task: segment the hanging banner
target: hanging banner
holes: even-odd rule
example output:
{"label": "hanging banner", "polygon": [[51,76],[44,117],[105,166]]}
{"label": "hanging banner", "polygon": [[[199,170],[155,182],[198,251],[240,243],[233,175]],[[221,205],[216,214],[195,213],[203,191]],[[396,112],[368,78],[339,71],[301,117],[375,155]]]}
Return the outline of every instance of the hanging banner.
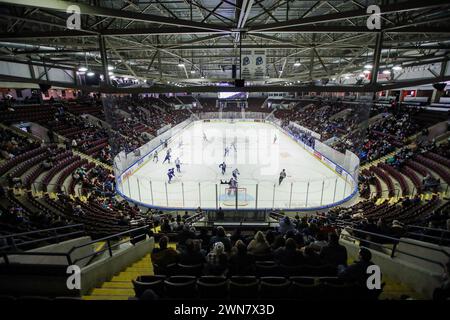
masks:
{"label": "hanging banner", "polygon": [[266,71],[266,50],[247,50],[242,52],[242,60],[241,71],[242,69],[241,78],[244,79],[263,79]]}

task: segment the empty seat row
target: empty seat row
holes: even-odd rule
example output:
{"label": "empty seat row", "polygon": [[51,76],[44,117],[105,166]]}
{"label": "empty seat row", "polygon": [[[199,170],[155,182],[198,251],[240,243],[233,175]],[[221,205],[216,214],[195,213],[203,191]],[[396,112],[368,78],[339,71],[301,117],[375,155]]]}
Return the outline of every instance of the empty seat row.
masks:
{"label": "empty seat row", "polygon": [[354,300],[377,299],[382,290],[369,290],[354,284],[348,284],[336,277],[264,277],[258,278],[254,276],[235,276],[228,279],[220,276],[173,276],[167,277],[163,275],[143,275],[132,281],[135,292],[137,298],[146,299],[147,293],[151,290],[159,299],[177,299],[190,300],[203,299],[210,300],[214,299],[251,300],[259,299],[268,300],[278,300],[282,299],[297,300]]}

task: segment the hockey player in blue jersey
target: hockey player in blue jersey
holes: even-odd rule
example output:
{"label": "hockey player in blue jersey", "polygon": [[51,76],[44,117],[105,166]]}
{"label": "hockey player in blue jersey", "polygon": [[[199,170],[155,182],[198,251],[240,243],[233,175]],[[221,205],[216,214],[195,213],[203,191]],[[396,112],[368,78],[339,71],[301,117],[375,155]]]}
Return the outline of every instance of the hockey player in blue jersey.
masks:
{"label": "hockey player in blue jersey", "polygon": [[169,178],[168,183],[170,184],[172,180],[175,175],[175,171],[174,173],[175,169],[174,168],[170,168],[172,169],[169,169],[167,174],[168,176],[168,180]]}
{"label": "hockey player in blue jersey", "polygon": [[232,173],[233,178],[237,181],[237,175],[240,175],[240,173],[238,169],[237,168],[233,170]]}
{"label": "hockey player in blue jersey", "polygon": [[222,175],[225,175],[226,169],[226,163],[224,162],[220,164],[219,167],[219,169],[220,167],[222,171]]}
{"label": "hockey player in blue jersey", "polygon": [[167,160],[170,165],[170,162],[171,156],[169,151],[168,149],[168,153],[167,151],[165,158],[163,162],[163,165]]}

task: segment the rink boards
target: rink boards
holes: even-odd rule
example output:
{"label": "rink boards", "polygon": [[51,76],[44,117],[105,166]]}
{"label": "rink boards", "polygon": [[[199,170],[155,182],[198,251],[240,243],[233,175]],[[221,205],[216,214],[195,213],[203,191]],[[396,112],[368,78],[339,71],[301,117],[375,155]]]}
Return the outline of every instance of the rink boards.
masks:
{"label": "rink boards", "polygon": [[[280,121],[275,119],[275,121],[270,121],[262,119],[206,119],[197,121],[208,123],[231,123],[235,122],[244,123],[265,123],[273,126],[296,142],[303,149],[311,155],[322,164],[332,171],[338,177],[351,187],[352,190],[350,194],[337,201],[322,203],[311,206],[299,206],[291,207],[290,203],[286,206],[273,204],[273,208],[282,209],[288,211],[311,211],[324,209],[336,206],[351,200],[357,193],[357,180],[345,169],[340,165],[331,160],[326,156],[298,140],[280,126]],[[150,201],[142,201],[141,197],[132,196],[132,190],[127,190],[127,183],[129,188],[130,184],[129,179],[132,176],[148,163],[153,157],[153,153],[158,150],[162,149],[163,145],[160,143],[127,168],[124,172],[117,174],[118,178],[116,188],[119,194],[126,199],[143,206],[171,210],[179,210],[194,209],[197,207],[186,207],[183,199],[183,205],[179,204],[173,207],[168,200],[166,204],[158,203],[154,203],[153,199]],[[182,132],[190,127],[195,121],[189,119],[181,127],[181,129],[169,138],[169,144]],[[215,206],[212,202],[211,204],[203,207],[209,209],[215,209],[222,204],[217,200]],[[253,210],[256,208],[263,209],[256,205],[238,208],[245,210]],[[270,205],[266,205],[264,209],[269,209]],[[216,198],[220,199],[220,195]],[[160,137],[155,137],[159,140]]]}

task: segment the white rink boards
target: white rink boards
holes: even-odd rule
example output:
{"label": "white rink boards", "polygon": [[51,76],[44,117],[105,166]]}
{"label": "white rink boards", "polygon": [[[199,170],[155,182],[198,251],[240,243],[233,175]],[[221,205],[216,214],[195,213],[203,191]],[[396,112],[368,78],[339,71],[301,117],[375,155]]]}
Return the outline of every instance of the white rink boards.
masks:
{"label": "white rink boards", "polygon": [[[239,191],[237,202],[240,209],[287,209],[324,207],[340,201],[350,196],[354,190],[353,181],[347,181],[305,149],[276,126],[270,123],[249,121],[225,121],[211,120],[211,122],[195,121],[171,139],[167,148],[158,150],[158,162],[151,157],[145,162],[119,186],[122,194],[131,200],[144,205],[166,208],[188,209],[200,207],[204,209],[220,207],[224,209],[235,209],[236,197],[225,191],[230,185],[220,183],[220,180],[229,180],[234,169],[239,169],[238,182]],[[169,184],[167,172],[171,168],[175,168],[175,177]],[[282,169],[286,169],[287,177],[279,186],[279,175]],[[171,163],[163,162],[167,149],[171,150]],[[222,175],[219,165],[223,160],[227,165],[226,174]],[[176,172],[175,161],[178,157],[181,162],[181,173]],[[225,147],[229,148],[229,154],[225,156],[224,151]]]}

